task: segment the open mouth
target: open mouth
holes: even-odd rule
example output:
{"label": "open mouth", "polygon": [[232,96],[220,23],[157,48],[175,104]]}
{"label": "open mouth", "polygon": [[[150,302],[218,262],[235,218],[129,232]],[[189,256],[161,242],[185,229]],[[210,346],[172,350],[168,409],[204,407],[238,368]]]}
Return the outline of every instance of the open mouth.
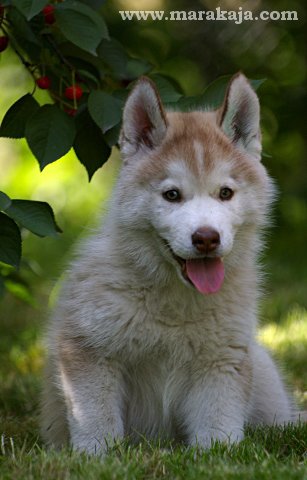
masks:
{"label": "open mouth", "polygon": [[221,257],[211,257],[207,256],[187,259],[184,259],[175,254],[168,244],[165,242],[166,245],[172,256],[180,266],[181,273],[184,279],[194,286],[201,294],[209,294],[218,292],[222,286],[225,274],[223,261]]}

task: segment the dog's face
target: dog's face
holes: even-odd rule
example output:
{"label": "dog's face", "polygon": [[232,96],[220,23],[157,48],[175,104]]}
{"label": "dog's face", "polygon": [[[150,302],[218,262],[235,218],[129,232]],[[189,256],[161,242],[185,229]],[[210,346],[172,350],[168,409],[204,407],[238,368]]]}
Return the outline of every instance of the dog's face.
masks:
{"label": "dog's face", "polygon": [[261,225],[264,221],[267,205],[272,194],[272,186],[260,160],[259,105],[256,95],[243,75],[238,75],[231,81],[222,109],[215,112],[165,113],[155,88],[149,80],[140,80],[129,97],[125,108],[121,143],[124,165],[121,177],[121,197],[123,216],[130,226],[141,231],[149,231],[159,247],[162,255],[174,265],[183,281],[192,285],[204,294],[217,292],[221,288],[224,278],[224,259],[229,256],[240,239],[239,232],[251,225]]}

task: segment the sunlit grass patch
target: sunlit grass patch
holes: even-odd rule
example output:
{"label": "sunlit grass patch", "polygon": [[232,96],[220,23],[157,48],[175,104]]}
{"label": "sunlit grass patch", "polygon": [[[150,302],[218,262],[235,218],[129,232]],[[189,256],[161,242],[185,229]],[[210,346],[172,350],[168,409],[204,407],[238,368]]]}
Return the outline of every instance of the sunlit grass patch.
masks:
{"label": "sunlit grass patch", "polygon": [[307,310],[297,306],[289,310],[282,320],[280,324],[271,323],[264,326],[260,329],[259,336],[260,341],[274,353],[281,362],[291,383],[295,385],[295,395],[299,404],[307,406],[307,374],[306,363],[307,341]]}
{"label": "sunlit grass patch", "polygon": [[299,307],[294,307],[289,311],[281,325],[271,323],[263,327],[260,331],[260,340],[271,349],[281,351],[289,348],[289,346],[295,344],[298,349],[305,349],[307,345],[307,310]]}

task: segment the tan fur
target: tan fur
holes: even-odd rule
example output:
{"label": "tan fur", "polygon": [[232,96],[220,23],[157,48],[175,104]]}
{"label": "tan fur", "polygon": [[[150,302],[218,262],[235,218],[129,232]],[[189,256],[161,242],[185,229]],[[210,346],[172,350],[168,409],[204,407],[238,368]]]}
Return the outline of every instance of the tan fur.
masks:
{"label": "tan fur", "polygon": [[[233,169],[232,175],[236,178],[247,176],[249,180],[254,181],[259,179],[259,167],[253,162],[248,162],[245,156],[235,148],[231,142],[221,131],[217,124],[217,113],[213,112],[190,112],[186,113],[176,112],[166,112],[169,127],[165,140],[159,149],[155,150],[140,164],[139,173],[140,180],[147,180],[161,176],[165,171],[165,165],[170,161],[179,156],[187,163],[187,166],[196,177],[206,179],[207,174],[214,169],[217,161],[231,158]],[[191,138],[202,145],[204,149],[203,164],[203,168],[199,169],[198,163],[195,159],[195,150],[193,144],[189,141]]]}

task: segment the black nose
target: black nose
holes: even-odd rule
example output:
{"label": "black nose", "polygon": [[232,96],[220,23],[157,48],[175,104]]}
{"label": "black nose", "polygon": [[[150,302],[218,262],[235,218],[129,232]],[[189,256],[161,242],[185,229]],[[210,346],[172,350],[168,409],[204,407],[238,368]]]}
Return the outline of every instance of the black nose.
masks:
{"label": "black nose", "polygon": [[207,227],[200,228],[192,234],[192,243],[197,250],[201,253],[205,253],[206,254],[215,250],[219,246],[220,242],[220,237],[219,233],[215,230],[211,228]]}

